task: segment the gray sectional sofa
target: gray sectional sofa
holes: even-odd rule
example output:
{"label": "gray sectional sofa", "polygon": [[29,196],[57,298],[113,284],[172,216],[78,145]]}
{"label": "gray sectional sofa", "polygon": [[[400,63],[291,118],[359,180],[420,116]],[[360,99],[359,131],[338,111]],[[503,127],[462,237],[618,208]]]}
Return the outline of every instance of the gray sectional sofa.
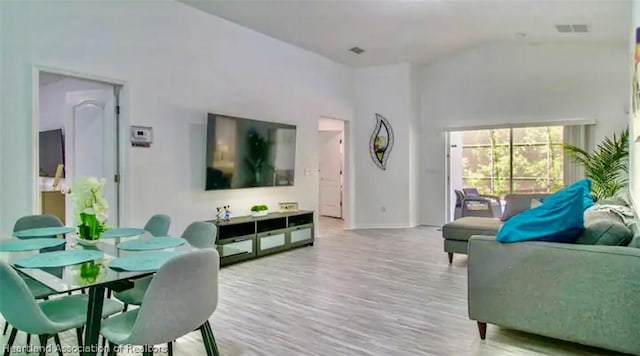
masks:
{"label": "gray sectional sofa", "polygon": [[[496,240],[495,233],[502,222],[493,220],[479,221],[475,219],[457,220],[445,230],[445,252],[468,253],[468,306],[469,318],[477,322],[481,340],[486,336],[487,324],[491,324],[582,344],[630,354],[640,355],[640,232],[634,219],[625,221],[618,213],[599,209],[590,209],[585,212],[585,230],[574,244],[530,241],[513,243],[501,243]],[[596,208],[617,203],[607,201],[596,203]],[[493,231],[489,235],[481,231]]]}
{"label": "gray sectional sofa", "polygon": [[491,324],[582,344],[636,355],[640,355],[640,234],[637,234],[629,246],[615,246],[538,242],[500,243],[492,236],[474,236],[469,240],[468,279],[468,310],[470,319],[477,321],[481,339],[485,339],[487,324]]}
{"label": "gray sectional sofa", "polygon": [[532,199],[540,199],[549,194],[510,194],[505,196],[506,203],[505,210],[501,218],[475,217],[470,216],[461,218],[444,225],[442,229],[442,233],[444,240],[444,251],[448,253],[449,263],[452,263],[454,253],[461,254],[467,254],[469,238],[474,235],[485,235],[494,236],[506,220],[512,216],[531,207]]}

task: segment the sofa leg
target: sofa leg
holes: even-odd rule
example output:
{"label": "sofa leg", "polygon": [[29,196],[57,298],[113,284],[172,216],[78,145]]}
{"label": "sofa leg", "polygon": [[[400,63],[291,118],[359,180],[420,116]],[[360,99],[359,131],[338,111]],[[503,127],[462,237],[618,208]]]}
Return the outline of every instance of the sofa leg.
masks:
{"label": "sofa leg", "polygon": [[448,256],[449,264],[452,264],[453,258],[453,253],[448,253]]}
{"label": "sofa leg", "polygon": [[480,336],[481,340],[485,340],[486,336],[487,323],[478,321],[477,323]]}

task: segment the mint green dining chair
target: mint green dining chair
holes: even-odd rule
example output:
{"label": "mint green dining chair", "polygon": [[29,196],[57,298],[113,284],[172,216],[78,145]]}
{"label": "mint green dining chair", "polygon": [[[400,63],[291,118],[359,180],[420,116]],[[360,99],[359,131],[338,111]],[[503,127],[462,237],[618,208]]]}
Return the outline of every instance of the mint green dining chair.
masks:
{"label": "mint green dining chair", "polygon": [[[13,232],[18,231],[35,228],[48,227],[59,227],[64,226],[63,222],[56,216],[47,214],[42,214],[38,215],[34,215],[24,216],[18,219],[14,224]],[[54,235],[50,237],[57,237]]]}
{"label": "mint green dining chair", "polygon": [[[47,227],[60,227],[65,225],[63,223],[57,216],[45,214],[35,215],[24,216],[18,219],[14,224],[13,231],[15,232],[29,229]],[[37,299],[48,299],[48,296],[57,293],[43,284],[27,276],[20,274],[20,276],[24,279],[32,293]],[[64,250],[64,246],[42,249],[41,252],[47,252],[60,250]],[[9,323],[6,321],[3,330],[3,335],[7,334]],[[29,333],[27,336],[27,344],[30,344],[31,337]],[[58,237],[54,235],[49,238],[55,238]]]}
{"label": "mint green dining chair", "polygon": [[217,227],[214,223],[197,221],[190,224],[185,230],[181,236],[193,246],[199,248],[215,248],[216,237],[217,233]]}
{"label": "mint green dining chair", "polygon": [[168,343],[195,330],[201,331],[207,355],[214,356],[219,354],[208,319],[213,315],[218,303],[218,288],[219,254],[215,249],[201,249],[180,255],[169,260],[159,269],[150,283],[140,308],[113,316],[102,322],[101,335],[109,341],[109,356],[116,355],[115,348],[119,345],[136,345],[145,347],[144,355],[152,355],[151,347],[154,345]]}
{"label": "mint green dining chair", "polygon": [[156,214],[151,217],[145,225],[143,229],[147,231],[153,236],[167,236],[170,225],[171,220],[168,215],[160,214]]}
{"label": "mint green dining chair", "polygon": [[[199,248],[211,248],[215,247],[215,242],[217,230],[216,226],[214,224],[203,222],[193,222],[186,228],[181,237],[188,241],[189,244]],[[128,308],[128,305],[140,305],[153,276],[149,276],[134,280],[134,287],[124,291],[113,293],[114,297],[125,303],[125,312]]]}
{"label": "mint green dining chair", "polygon": [[[12,267],[4,261],[0,261],[0,311],[7,321],[13,328],[6,346],[4,355],[8,356],[15,339],[18,330],[31,334],[39,335],[41,345],[46,346],[48,339],[53,337],[57,347],[61,350],[60,340],[58,334],[68,330],[76,329],[78,337],[78,343],[82,346],[82,332],[87,318],[88,302],[88,295],[67,295],[38,303],[24,281]],[[112,300],[104,300],[102,316],[104,318],[122,311],[122,304]],[[44,348],[40,355],[44,355]]]}

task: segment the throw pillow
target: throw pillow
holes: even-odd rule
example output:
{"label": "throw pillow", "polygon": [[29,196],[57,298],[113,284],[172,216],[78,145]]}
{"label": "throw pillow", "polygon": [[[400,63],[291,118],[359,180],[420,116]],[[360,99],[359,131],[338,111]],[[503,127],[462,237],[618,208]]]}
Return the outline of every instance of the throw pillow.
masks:
{"label": "throw pillow", "polygon": [[542,202],[540,200],[533,198],[535,199],[531,199],[530,208],[536,208],[542,205]]}
{"label": "throw pillow", "polygon": [[512,217],[518,214],[531,208],[532,199],[536,199],[539,201],[544,197],[550,194],[536,193],[532,194],[507,194],[505,197],[506,204],[504,212],[501,218],[502,221],[506,221]]}
{"label": "throw pillow", "polygon": [[584,215],[585,230],[576,241],[577,244],[607,245],[614,246],[627,246],[633,237],[631,230],[625,226],[621,218],[615,213],[601,211],[591,212],[588,210]]}
{"label": "throw pillow", "polygon": [[560,190],[553,194],[541,199],[541,203],[545,204],[554,202],[558,200],[563,200],[568,198],[567,195],[570,191],[572,192],[577,189],[581,189],[583,196],[583,211],[595,204],[591,196],[591,180],[587,179],[582,179]]}
{"label": "throw pillow", "polygon": [[527,210],[509,219],[498,232],[496,240],[503,243],[527,241],[531,240],[561,242],[573,243],[584,230],[584,210],[583,206],[584,202],[584,190],[582,186],[569,187],[563,195],[564,199],[553,199],[550,201],[546,201],[539,207]]}

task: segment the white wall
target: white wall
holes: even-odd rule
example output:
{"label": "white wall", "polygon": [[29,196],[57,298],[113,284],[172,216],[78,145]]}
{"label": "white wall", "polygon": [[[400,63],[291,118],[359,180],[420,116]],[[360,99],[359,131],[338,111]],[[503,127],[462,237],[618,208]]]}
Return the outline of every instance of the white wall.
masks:
{"label": "white wall", "polygon": [[420,67],[416,65],[410,65],[410,77],[409,128],[409,170],[408,174],[409,178],[409,226],[415,226],[419,225],[421,189],[419,180],[420,164],[419,154],[420,150],[420,132],[421,128],[419,119],[420,113]]}
{"label": "white wall", "polygon": [[590,46],[576,45],[502,46],[494,45],[469,49],[422,68],[421,83],[421,157],[421,209],[420,224],[442,225],[445,220],[445,148],[444,133],[446,129],[484,124],[528,123],[542,121],[577,118],[594,119],[598,122],[595,132],[595,142],[599,143],[603,137],[624,129],[628,123],[628,115],[624,112],[627,105],[629,61],[627,46]]}
{"label": "white wall", "polygon": [[461,190],[464,188],[463,175],[463,165],[461,164],[463,160],[463,153],[462,149],[463,141],[463,136],[462,132],[451,132],[449,136],[449,163],[445,162],[445,164],[449,164],[448,171],[450,181],[448,186],[444,191],[449,193],[449,198],[451,203],[449,207],[450,212],[450,220],[453,220],[455,213],[456,195],[454,190]]}
{"label": "white wall", "polygon": [[[640,136],[640,116],[635,118],[632,109],[629,116],[630,126],[630,143],[631,147],[630,152],[630,189],[637,215],[640,213],[640,143],[634,142],[635,138]],[[636,28],[640,27],[640,0],[633,0],[632,5],[632,30],[630,50],[630,54],[631,58],[634,58],[636,53]]]}
{"label": "white wall", "polygon": [[[416,172],[412,164],[412,150],[414,146],[412,138],[416,120],[416,102],[413,98],[412,66],[408,64],[393,65],[359,68],[355,70],[355,105],[356,111],[355,148],[356,184],[355,199],[356,203],[355,220],[356,226],[361,228],[380,227],[405,227],[413,225],[412,194],[416,194],[415,189],[416,183],[410,176]],[[370,156],[369,149],[369,140],[376,123],[375,115],[377,112],[389,120],[394,132],[395,142],[387,162],[386,170],[382,170],[375,165]]]}
{"label": "white wall", "polygon": [[[31,121],[32,65],[37,64],[126,81],[123,96],[123,121],[154,127],[154,142],[151,148],[126,148],[128,198],[123,207],[128,211],[127,224],[141,226],[151,214],[163,212],[173,217],[171,233],[180,233],[190,221],[213,218],[216,206],[230,204],[234,215],[248,214],[250,206],[258,202],[276,207],[278,201],[298,201],[303,209],[317,209],[318,188],[316,140],[305,139],[316,136],[319,116],[339,117],[348,120],[352,119],[353,77],[350,68],[173,1],[108,2],[2,2],[2,15],[0,19],[2,67],[1,109],[2,211],[0,232],[7,234],[16,218],[32,212],[35,177],[32,171],[32,134]],[[212,112],[296,124],[298,137],[297,141],[295,186],[204,192],[206,112]],[[310,177],[303,173],[309,167]]]}
{"label": "white wall", "polygon": [[[0,93],[2,93],[3,81],[1,78],[3,78],[2,74],[3,60],[2,55],[4,39],[4,32],[1,25],[3,16],[3,6],[1,0],[0,3]],[[3,156],[3,148],[2,121],[2,101],[0,97],[0,158],[4,157]],[[0,164],[0,202],[2,199],[2,194],[1,194],[4,189],[3,183],[4,169],[2,164]],[[3,233],[5,230],[1,227],[3,227],[2,219],[0,218],[0,233]],[[3,205],[4,204],[0,203],[0,217],[3,216],[2,212],[3,210]]]}

